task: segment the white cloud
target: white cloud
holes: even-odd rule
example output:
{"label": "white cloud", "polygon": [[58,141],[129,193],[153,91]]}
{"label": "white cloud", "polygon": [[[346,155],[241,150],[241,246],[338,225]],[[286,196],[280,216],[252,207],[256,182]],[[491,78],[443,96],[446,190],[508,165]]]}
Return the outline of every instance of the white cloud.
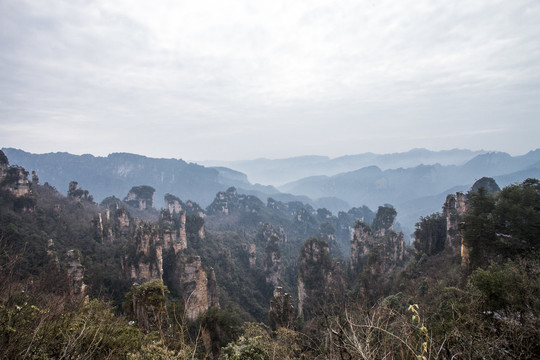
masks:
{"label": "white cloud", "polygon": [[[407,1],[206,1],[190,2],[168,1],[25,1],[4,0],[0,5],[0,115],[2,144],[34,151],[55,151],[58,145],[73,153],[123,151],[197,159],[223,157],[271,157],[313,153],[333,155],[366,151],[390,152],[409,147],[432,147],[453,148],[458,141],[469,139],[462,147],[485,148],[524,152],[538,145],[529,134],[540,133],[538,122],[540,90],[540,4],[535,1],[465,1],[443,2],[425,0]],[[498,129],[510,137],[502,144],[500,132],[485,132],[481,129]],[[173,133],[177,140],[174,146],[162,140]],[[14,130],[15,123],[24,123],[26,131]],[[57,136],[61,130],[69,136]]]}

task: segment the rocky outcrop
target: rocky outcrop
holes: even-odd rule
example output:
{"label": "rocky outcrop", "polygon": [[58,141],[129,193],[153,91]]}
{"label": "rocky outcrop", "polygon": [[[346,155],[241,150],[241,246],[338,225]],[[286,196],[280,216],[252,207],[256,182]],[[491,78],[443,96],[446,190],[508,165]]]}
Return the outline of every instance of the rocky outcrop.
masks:
{"label": "rocky outcrop", "polygon": [[47,255],[49,263],[51,266],[55,271],[59,271],[60,269],[60,264],[57,251],[54,243],[53,239],[49,239],[47,245]]}
{"label": "rocky outcrop", "polygon": [[9,161],[7,157],[3,151],[1,149],[0,152],[0,182],[7,172],[7,170],[9,166]]}
{"label": "rocky outcrop", "polygon": [[127,263],[129,265],[130,277],[140,282],[149,281],[153,279],[162,279],[163,270],[162,247],[162,242],[160,241],[158,229],[150,224],[141,222],[136,225],[135,232],[133,236],[133,243],[130,244],[131,248],[135,247],[135,251],[131,250],[131,254],[128,254]]}
{"label": "rocky outcrop", "polygon": [[211,268],[208,274],[204,269],[199,256],[190,256],[179,254],[176,263],[176,272],[172,286],[180,293],[184,301],[186,315],[189,320],[193,321],[208,309],[213,306],[219,306],[216,280],[214,271]]}
{"label": "rocky outcrop", "polygon": [[339,304],[344,293],[345,285],[345,279],[341,264],[332,260],[330,256],[328,244],[323,240],[315,238],[311,238],[303,244],[299,261],[298,288],[298,309],[299,315],[310,318],[323,312],[331,312],[332,307]]}
{"label": "rocky outcrop", "polygon": [[139,327],[148,333],[154,331],[160,330],[165,322],[167,316],[165,302],[166,304],[165,289],[161,280],[157,279],[141,284],[135,283],[130,291],[131,299],[131,311]]}
{"label": "rocky outcrop", "polygon": [[256,244],[250,244],[249,246],[248,253],[248,257],[249,265],[251,269],[255,268],[256,264],[256,258],[257,260],[256,251]]}
{"label": "rocky outcrop", "polygon": [[173,195],[169,194],[166,194],[164,198],[165,201],[165,205],[170,213],[173,215],[176,213],[180,213],[183,209],[183,204],[181,200],[177,197]]}
{"label": "rocky outcrop", "polygon": [[187,248],[186,214],[186,212],[182,210],[178,212],[174,209],[172,212],[166,210],[162,211],[160,224],[161,226],[162,236],[164,243],[164,248],[167,249],[172,248],[175,254],[176,253]]}
{"label": "rocky outcrop", "polygon": [[0,179],[0,188],[7,190],[13,194],[17,198],[23,197],[31,193],[31,184],[28,178],[29,173],[25,169],[21,167],[14,166],[8,167],[2,165],[0,171],[3,175]]}
{"label": "rocky outcrop", "polygon": [[476,181],[475,182],[471,188],[471,192],[478,192],[480,188],[484,188],[486,190],[487,194],[492,194],[500,191],[501,189],[500,188],[494,179],[489,177],[482,177],[482,178]]}
{"label": "rocky outcrop", "polygon": [[280,242],[284,241],[284,236],[276,231],[270,224],[266,223],[261,230],[262,236],[265,243],[265,250],[264,267],[266,282],[275,286],[279,285],[281,281],[280,279],[281,275],[281,255]]}
{"label": "rocky outcrop", "polygon": [[81,202],[85,201],[88,202],[93,202],[93,196],[90,195],[88,190],[83,190],[78,188],[78,182],[74,181],[69,182],[68,193],[68,197],[73,198],[78,201]]}
{"label": "rocky outcrop", "polygon": [[84,282],[84,268],[81,263],[80,253],[77,249],[72,249],[66,252],[67,262],[67,274],[69,286],[70,296],[73,300],[78,300],[87,299],[87,286]]}
{"label": "rocky outcrop", "polygon": [[206,211],[208,215],[230,215],[238,212],[253,213],[257,213],[265,206],[257,197],[250,195],[238,194],[236,188],[231,187],[224,192],[219,192],[212,203],[207,207]]}
{"label": "rocky outcrop", "polygon": [[295,317],[295,310],[292,304],[292,299],[290,295],[284,292],[283,287],[276,287],[273,293],[273,297],[270,301],[269,320],[269,324],[272,330],[275,331],[279,328],[292,328]]}
{"label": "rocky outcrop", "polygon": [[460,224],[463,220],[463,217],[468,210],[468,205],[467,196],[464,194],[459,192],[455,194],[449,194],[446,198],[446,200],[443,206],[443,210],[442,214],[446,221],[446,238],[444,247],[454,254],[460,254],[463,243],[464,243],[462,233],[460,230]]}
{"label": "rocky outcrop", "polygon": [[367,271],[373,275],[379,275],[389,271],[397,266],[402,264],[405,259],[405,246],[404,237],[401,232],[397,233],[393,230],[393,223],[396,216],[396,211],[391,207],[384,206],[379,208],[371,227],[366,222],[358,221],[355,225],[353,237],[351,244],[351,255],[350,264],[352,272],[357,274],[363,271]]}
{"label": "rocky outcrop", "polygon": [[124,200],[124,202],[131,206],[140,210],[145,210],[149,209],[153,207],[153,196],[155,191],[154,187],[143,185],[141,186],[136,186],[131,189],[128,194]]}

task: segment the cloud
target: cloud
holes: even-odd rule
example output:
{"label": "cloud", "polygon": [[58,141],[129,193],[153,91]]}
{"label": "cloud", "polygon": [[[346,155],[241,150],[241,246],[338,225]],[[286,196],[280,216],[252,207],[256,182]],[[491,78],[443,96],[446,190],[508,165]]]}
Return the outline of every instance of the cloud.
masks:
{"label": "cloud", "polygon": [[[426,0],[406,1],[207,1],[189,2],[167,1],[25,1],[5,0],[0,3],[0,109],[1,143],[34,151],[65,151],[104,154],[113,151],[131,151],[148,155],[197,159],[222,157],[231,158],[274,157],[313,153],[329,155],[367,151],[391,152],[411,146],[453,148],[459,136],[469,139],[464,147],[524,152],[538,145],[527,134],[540,132],[538,123],[540,90],[540,4],[535,1],[471,1],[435,2]],[[502,145],[499,133],[475,133],[483,129],[499,129],[510,138]],[[174,136],[168,143],[162,139]]]}

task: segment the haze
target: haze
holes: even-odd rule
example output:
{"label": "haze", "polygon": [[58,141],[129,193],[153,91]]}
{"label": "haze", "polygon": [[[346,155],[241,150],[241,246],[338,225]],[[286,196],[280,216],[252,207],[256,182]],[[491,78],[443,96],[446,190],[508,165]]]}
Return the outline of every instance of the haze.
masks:
{"label": "haze", "polygon": [[500,150],[517,156],[537,147],[540,130],[540,2],[536,1],[329,1],[207,1],[189,2],[167,1],[38,1],[0,0],[0,145],[37,153],[63,151],[79,154],[107,155],[112,152],[130,152],[156,157],[173,157],[197,161],[208,159],[235,160],[261,157],[276,158],[310,154],[334,156],[366,152],[389,153],[422,147],[437,150],[457,148]]}

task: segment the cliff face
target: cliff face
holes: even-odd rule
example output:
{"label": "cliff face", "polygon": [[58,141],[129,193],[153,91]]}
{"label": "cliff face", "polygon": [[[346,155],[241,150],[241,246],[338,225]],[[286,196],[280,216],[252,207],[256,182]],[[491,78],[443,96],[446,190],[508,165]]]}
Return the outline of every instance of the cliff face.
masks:
{"label": "cliff face", "polygon": [[273,297],[270,301],[269,320],[269,324],[273,332],[279,328],[292,328],[294,322],[295,314],[295,310],[292,304],[292,299],[290,295],[284,292],[283,287],[276,287],[273,293]]}
{"label": "cliff face", "polygon": [[[67,259],[67,274],[69,286],[70,293],[70,297],[75,300],[87,299],[87,286],[84,282],[84,268],[81,263],[80,254],[78,250],[73,249],[66,252]],[[54,244],[50,245],[54,247]]]}
{"label": "cliff face", "polygon": [[90,195],[88,190],[83,190],[78,188],[78,184],[76,181],[72,181],[69,183],[68,192],[68,197],[70,197],[75,199],[80,202],[84,201],[93,202],[93,197]]}
{"label": "cliff face", "polygon": [[187,248],[186,216],[186,212],[182,210],[178,212],[175,209],[173,212],[167,211],[163,211],[161,214],[161,229],[164,242],[164,248],[167,249],[172,248],[176,253]]}
{"label": "cliff face", "polygon": [[224,192],[218,192],[213,202],[206,209],[208,215],[230,215],[240,211],[248,213],[257,213],[265,206],[257,197],[250,195],[238,194],[236,188],[231,187]]}
{"label": "cliff face", "polygon": [[298,313],[308,318],[320,313],[325,309],[338,305],[345,288],[345,281],[342,269],[342,264],[333,261],[330,256],[328,244],[323,240],[315,238],[308,239],[302,248],[299,263],[298,286]]}
{"label": "cliff face", "polygon": [[282,228],[279,233],[269,224],[264,224],[261,232],[266,245],[265,250],[264,268],[266,280],[267,283],[277,286],[280,284],[281,270],[281,254],[280,243],[285,241],[285,237]]}
{"label": "cliff face", "polygon": [[12,193],[16,197],[22,197],[31,193],[30,182],[28,178],[29,173],[25,169],[21,167],[13,167],[15,166],[8,167],[2,164],[0,171],[3,175],[0,179],[0,185],[3,189],[7,190]]}
{"label": "cliff face", "polygon": [[355,226],[353,238],[351,242],[351,254],[350,265],[352,274],[360,274],[360,296],[367,304],[375,300],[383,294],[384,283],[387,274],[393,271],[405,263],[406,254],[404,238],[401,232],[397,233],[392,230],[393,220],[395,217],[395,209],[386,207],[379,207],[376,217],[371,227],[362,221],[358,221]]}
{"label": "cliff face", "polygon": [[354,229],[353,238],[351,242],[351,254],[350,265],[353,273],[358,273],[367,271],[373,275],[379,275],[389,271],[403,263],[405,256],[405,246],[404,237],[401,232],[397,233],[392,230],[393,223],[396,213],[393,208],[379,207],[378,211],[373,224],[374,230],[367,224],[361,221],[357,222]]}
{"label": "cliff face", "polygon": [[212,306],[219,306],[216,280],[214,271],[211,268],[208,274],[204,269],[199,256],[187,256],[181,253],[177,255],[176,266],[176,270],[172,286],[180,293],[184,301],[186,314],[188,319],[194,321],[200,315]]}
{"label": "cliff face", "polygon": [[154,279],[162,279],[163,270],[162,245],[157,228],[147,223],[139,222],[136,226],[128,251],[125,262],[127,263],[130,278],[139,282],[145,282]]}
{"label": "cliff face", "polygon": [[149,209],[153,207],[153,197],[155,189],[149,186],[143,185],[141,186],[136,186],[131,189],[128,194],[124,200],[127,204],[138,209],[143,210]]}
{"label": "cliff face", "polygon": [[459,229],[459,223],[463,221],[463,217],[468,210],[467,197],[465,194],[459,192],[457,193],[448,195],[443,206],[443,216],[446,220],[446,238],[444,247],[449,250],[454,254],[460,254],[463,242],[463,236]]}

